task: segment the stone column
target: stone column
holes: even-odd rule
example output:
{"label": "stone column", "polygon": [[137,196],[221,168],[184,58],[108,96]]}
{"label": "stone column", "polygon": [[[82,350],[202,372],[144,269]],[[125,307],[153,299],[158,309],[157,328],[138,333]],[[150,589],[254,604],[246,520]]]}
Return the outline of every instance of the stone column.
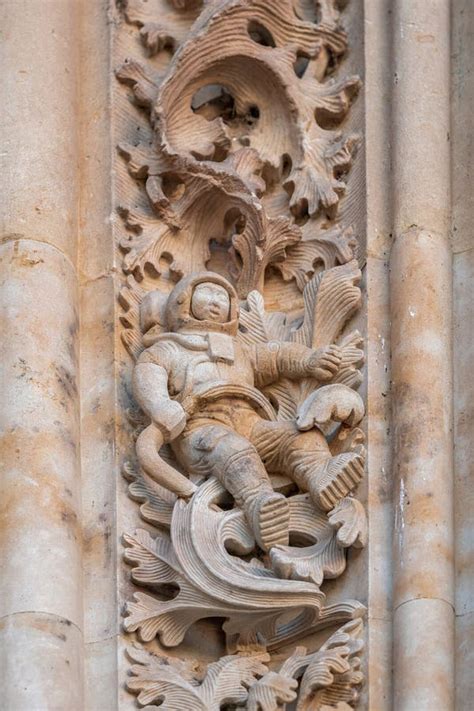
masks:
{"label": "stone column", "polygon": [[474,179],[474,116],[472,108],[474,103],[474,5],[470,0],[454,0],[452,14],[452,61],[451,116],[452,162],[451,170],[452,192],[453,301],[454,381],[453,389],[454,407],[455,532],[456,586],[456,654],[455,662],[456,678],[456,709],[468,708],[474,697],[474,556],[474,499],[473,476],[474,446],[473,430],[474,414],[474,380],[472,376],[472,366],[474,360],[474,192],[472,188]]}
{"label": "stone column", "polygon": [[2,368],[0,402],[1,455],[0,500],[0,557],[2,569],[0,580],[0,684],[3,708],[11,711],[19,709],[58,710],[82,708],[82,608],[78,398],[76,385],[78,313],[77,306],[76,251],[78,195],[78,125],[76,35],[78,2],[74,0],[4,0],[0,4],[2,33],[1,132],[1,171],[2,177],[0,269],[1,331],[0,363]]}
{"label": "stone column", "polygon": [[364,88],[366,105],[365,122],[367,227],[367,426],[368,432],[367,499],[369,530],[367,555],[368,613],[367,665],[368,683],[368,711],[391,711],[392,697],[392,606],[391,602],[392,534],[391,466],[390,347],[389,262],[391,235],[391,138],[390,133],[391,111],[390,107],[392,66],[390,54],[390,26],[387,22],[392,5],[392,0],[365,0],[364,10],[365,26],[364,44],[365,52]]}
{"label": "stone column", "polygon": [[397,0],[394,4],[393,44],[394,50],[393,149],[394,242],[391,257],[392,355],[395,505],[394,552],[394,708],[401,711],[427,711],[431,709],[453,709],[454,614],[453,609],[453,499],[452,430],[451,283],[452,259],[449,237],[450,176],[449,125],[449,0]]}

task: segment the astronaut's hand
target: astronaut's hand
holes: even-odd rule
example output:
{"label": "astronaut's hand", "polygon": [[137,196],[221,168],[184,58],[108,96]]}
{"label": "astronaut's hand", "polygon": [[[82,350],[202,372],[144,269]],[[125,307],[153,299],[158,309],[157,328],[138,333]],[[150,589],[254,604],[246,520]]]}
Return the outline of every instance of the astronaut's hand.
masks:
{"label": "astronaut's hand", "polygon": [[165,401],[160,409],[159,415],[154,417],[154,425],[159,429],[163,436],[165,442],[171,442],[179,436],[185,427],[186,423],[186,414],[182,406],[177,402],[173,400]]}
{"label": "astronaut's hand", "polygon": [[314,350],[308,360],[308,375],[322,381],[330,380],[338,374],[342,359],[342,349],[334,344],[321,349]]}

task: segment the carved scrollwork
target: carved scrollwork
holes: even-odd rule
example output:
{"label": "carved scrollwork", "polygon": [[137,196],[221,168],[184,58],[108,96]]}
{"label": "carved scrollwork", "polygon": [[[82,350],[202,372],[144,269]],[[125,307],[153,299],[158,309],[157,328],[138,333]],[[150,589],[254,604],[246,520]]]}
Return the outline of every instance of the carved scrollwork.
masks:
{"label": "carved scrollwork", "polygon": [[[119,207],[118,243],[123,255],[124,282],[119,296],[123,343],[133,359],[133,393],[143,414],[136,419],[135,459],[129,455],[123,467],[131,499],[140,504],[140,515],[149,528],[125,534],[125,557],[138,590],[126,604],[125,631],[136,634],[143,645],[129,649],[133,664],[128,685],[141,706],[180,709],[244,708],[277,711],[296,700],[296,709],[341,709],[355,704],[362,679],[359,667],[364,606],[353,600],[325,602],[324,580],[341,576],[347,565],[347,549],[364,547],[368,530],[363,506],[354,496],[364,472],[363,400],[356,391],[362,381],[363,338],[351,324],[361,304],[358,243],[351,227],[339,219],[338,210],[359,139],[347,130],[345,119],[361,85],[358,76],[340,77],[336,71],[349,47],[335,0],[312,3],[301,0],[147,0],[127,0],[121,4],[124,22],[138,30],[143,54],[125,59],[115,72],[141,116],[146,116],[149,131],[146,140],[121,140],[117,150],[140,197]],[[206,665],[178,658],[184,638],[200,621],[210,619],[223,630],[227,654]],[[273,651],[291,648],[303,637],[343,624],[316,652],[299,647],[276,669]]]}
{"label": "carved scrollwork", "polygon": [[[177,585],[180,591],[172,600],[161,602],[143,593],[135,593],[135,602],[128,603],[125,626],[128,631],[139,630],[142,641],[149,641],[158,635],[165,646],[171,647],[180,644],[187,630],[194,622],[207,616],[225,618],[224,628],[229,651],[257,643],[272,649],[299,637],[303,632],[360,615],[365,608],[355,601],[325,607],[323,594],[317,584],[307,584],[302,581],[316,582],[315,575],[322,580],[324,571],[331,577],[339,575],[345,566],[345,557],[334,527],[321,520],[311,521],[312,507],[301,497],[294,497],[289,526],[291,533],[321,537],[316,551],[306,548],[280,551],[296,565],[291,578],[279,560],[273,570],[263,567],[258,560],[245,561],[238,557],[255,551],[255,541],[241,510],[221,511],[215,506],[224,493],[221,485],[213,478],[200,487],[189,504],[178,501],[173,509],[170,536],[163,534],[154,540],[146,531],[137,531],[134,536],[126,536],[126,560],[134,566],[132,576],[137,583],[155,588],[161,585]],[[291,555],[297,551],[308,551],[307,556],[312,558],[313,573],[309,576]],[[282,624],[279,620],[290,613],[292,618]],[[271,551],[277,556],[280,552],[278,546]],[[164,525],[167,521],[166,513],[161,520]]]}
{"label": "carved scrollwork", "polygon": [[152,711],[160,701],[168,711],[180,711],[184,709],[201,709],[205,711],[219,711],[224,704],[252,711],[278,711],[296,699],[298,686],[300,687],[296,711],[343,711],[352,707],[356,703],[363,678],[358,655],[363,648],[361,621],[354,621],[346,624],[328,639],[317,652],[308,654],[304,647],[300,647],[283,663],[278,671],[269,670],[267,665],[271,657],[265,653],[249,655],[239,654],[222,657],[218,662],[209,665],[203,675],[197,663],[168,657],[158,657],[137,646],[130,648],[128,654],[133,663],[128,688],[138,695],[139,704]]}

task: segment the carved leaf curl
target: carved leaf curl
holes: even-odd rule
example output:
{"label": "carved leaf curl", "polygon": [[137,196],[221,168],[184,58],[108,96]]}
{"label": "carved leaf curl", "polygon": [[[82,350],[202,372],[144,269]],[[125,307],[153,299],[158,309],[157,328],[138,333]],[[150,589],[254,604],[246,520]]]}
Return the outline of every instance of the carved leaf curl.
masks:
{"label": "carved leaf curl", "polygon": [[[358,689],[364,678],[359,669],[360,663],[359,654],[363,649],[363,623],[359,620],[353,620],[337,630],[318,651],[308,654],[304,647],[297,647],[281,666],[278,672],[269,672],[253,685],[250,690],[247,711],[282,711],[291,700],[291,695],[296,684],[294,680],[302,677],[296,710],[301,711],[341,711],[352,708],[358,698]],[[284,700],[284,691],[288,694]]]}
{"label": "carved leaf curl", "polygon": [[256,173],[261,164],[255,151],[243,148],[218,164],[207,161],[186,165],[179,157],[153,156],[148,147],[133,147],[123,144],[120,150],[128,162],[131,174],[145,180],[147,193],[154,210],[121,208],[120,212],[124,223],[126,233],[119,243],[125,254],[124,269],[142,280],[147,267],[157,274],[161,274],[161,261],[164,257],[170,262],[170,271],[178,277],[205,268],[210,256],[209,242],[231,243],[229,250],[228,275],[235,283],[240,294],[244,296],[252,289],[263,284],[265,269],[284,260],[287,248],[301,240],[301,229],[284,217],[268,218],[256,196],[266,185]]}
{"label": "carved leaf curl", "polygon": [[346,263],[354,259],[357,242],[351,229],[344,230],[339,227],[324,230],[315,228],[312,221],[308,221],[302,229],[302,239],[296,244],[288,248],[286,257],[283,262],[274,264],[286,282],[293,278],[302,292],[308,281],[314,274],[316,270],[322,268],[326,270]]}
{"label": "carved leaf curl", "polygon": [[265,343],[273,340],[282,341],[289,339],[290,331],[290,326],[287,322],[286,314],[276,312],[266,312],[263,297],[258,290],[254,290],[248,294],[246,301],[240,312],[240,330],[238,336],[240,340],[248,345],[256,343]]}
{"label": "carved leaf curl", "polygon": [[126,0],[122,3],[124,16],[128,23],[140,26],[140,37],[150,57],[168,48],[174,52],[184,40],[192,24],[201,11],[203,0],[170,0],[149,0],[145,2],[141,0]]}
{"label": "carved leaf curl", "polygon": [[[187,630],[197,620],[213,617],[225,618],[224,630],[230,650],[238,646],[266,642],[270,649],[289,642],[306,630],[349,619],[361,614],[364,607],[351,601],[325,607],[323,594],[315,584],[298,580],[281,580],[272,571],[229,554],[226,547],[230,541],[233,551],[250,553],[252,543],[250,533],[246,525],[228,524],[234,519],[244,519],[241,511],[221,511],[214,506],[223,493],[223,488],[216,480],[210,479],[199,487],[188,504],[178,500],[174,507],[171,529],[172,547],[168,536],[160,536],[155,542],[145,531],[127,539],[132,550],[126,555],[132,565],[137,565],[133,573],[139,582],[152,587],[165,580],[179,589],[173,599],[161,600],[143,593],[135,593],[133,602],[127,604],[127,616],[123,623],[127,631],[138,631],[142,641],[151,641],[157,634],[164,646],[176,646],[181,642]],[[292,612],[291,620],[287,621],[284,616]]]}
{"label": "carved leaf curl", "polygon": [[305,308],[303,326],[292,335],[295,341],[315,348],[334,343],[341,332],[344,325],[360,306],[361,302],[361,292],[358,284],[361,278],[361,273],[356,260],[348,263],[325,271],[311,280],[307,285],[303,293]]}
{"label": "carved leaf curl", "polygon": [[246,711],[279,711],[279,709],[286,708],[286,704],[296,700],[298,683],[297,681],[288,677],[273,671],[269,671],[266,675],[253,684],[250,689],[246,706]]}
{"label": "carved leaf curl", "polygon": [[[353,137],[346,137],[328,127],[328,119],[336,125],[345,115],[360,85],[357,77],[322,82],[330,53],[333,57],[342,54],[346,46],[346,37],[338,26],[299,20],[288,0],[256,0],[250,4],[243,2],[225,3],[218,7],[211,5],[202,14],[176,55],[169,73],[162,85],[154,108],[163,144],[168,154],[186,155],[189,161],[211,158],[217,149],[228,151],[235,136],[219,115],[208,121],[191,110],[193,98],[202,87],[224,84],[228,93],[233,97],[236,117],[245,125],[245,117],[253,106],[259,109],[258,130],[246,132],[239,138],[257,150],[263,161],[278,169],[282,155],[289,155],[295,160],[286,183],[292,193],[290,204],[299,213],[303,204],[311,216],[321,205],[326,208],[334,207],[346,185],[335,174],[348,166],[355,143]],[[298,52],[319,60],[318,76],[307,76],[295,82],[294,65]],[[268,42],[259,42],[259,27],[268,38]],[[280,119],[277,124],[271,119],[276,113]],[[223,35],[227,37],[226,44],[218,41]]]}
{"label": "carved leaf curl", "polygon": [[335,529],[324,513],[315,510],[307,494],[292,496],[290,502],[290,532],[293,537],[302,537],[315,541],[313,545],[307,545],[303,547],[285,546],[275,546],[270,553],[272,567],[280,576],[289,579],[310,581],[319,586],[325,578],[335,578],[342,574],[346,566],[346,556],[342,546],[338,542]]}
{"label": "carved leaf curl", "polygon": [[356,704],[359,694],[358,689],[363,680],[363,675],[360,670],[360,664],[359,653],[363,650],[364,644],[362,639],[363,627],[361,620],[355,620],[345,625],[330,637],[319,652],[315,653],[301,681],[300,694],[296,711],[340,711],[345,708],[351,708]]}
{"label": "carved leaf curl", "polygon": [[138,663],[131,667],[133,678],[126,683],[130,690],[138,694],[139,704],[151,704],[162,705],[166,711],[182,711],[186,709],[200,711],[220,711],[224,703],[241,705],[247,700],[249,687],[269,670],[263,663],[269,660],[269,656],[265,654],[249,656],[224,656],[219,661],[209,665],[203,680],[199,681],[194,670],[184,662],[170,658],[163,659],[147,653],[143,650],[137,653],[133,651],[128,654]]}
{"label": "carved leaf curl", "polygon": [[169,528],[171,524],[172,512],[176,499],[175,495],[162,487],[141,471],[137,469],[130,463],[126,462],[123,468],[124,477],[130,482],[129,487],[129,495],[131,499],[140,503],[140,514],[144,520],[156,526]]}
{"label": "carved leaf curl", "polygon": [[367,519],[364,507],[357,499],[348,497],[341,500],[336,506],[328,515],[330,525],[334,527],[337,531],[337,540],[339,545],[346,548],[351,546],[357,548],[363,548],[367,543],[368,532]]}
{"label": "carved leaf curl", "polygon": [[178,582],[179,576],[179,564],[176,559],[170,539],[164,536],[153,539],[147,531],[139,528],[134,535],[124,534],[124,542],[128,546],[123,556],[127,562],[134,566],[132,573],[132,579],[136,582],[143,585],[158,585]]}

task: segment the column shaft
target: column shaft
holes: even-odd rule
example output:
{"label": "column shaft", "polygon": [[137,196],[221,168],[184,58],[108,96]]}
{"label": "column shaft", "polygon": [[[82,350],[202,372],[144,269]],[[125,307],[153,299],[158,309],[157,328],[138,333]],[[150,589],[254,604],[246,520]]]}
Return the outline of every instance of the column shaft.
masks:
{"label": "column shaft", "polygon": [[1,140],[2,198],[0,208],[0,301],[1,305],[0,388],[0,557],[2,564],[0,583],[0,682],[5,711],[82,709],[82,585],[79,456],[79,413],[77,387],[78,318],[76,269],[78,192],[77,21],[78,3],[73,0],[3,0],[0,4],[0,22],[2,27]]}
{"label": "column shaft", "polygon": [[392,379],[394,442],[395,519],[394,538],[394,708],[403,711],[453,708],[453,485],[452,452],[452,300],[451,289],[452,259],[448,229],[450,201],[449,108],[449,0],[396,0],[394,9],[393,172],[394,216],[394,241],[391,256]]}

